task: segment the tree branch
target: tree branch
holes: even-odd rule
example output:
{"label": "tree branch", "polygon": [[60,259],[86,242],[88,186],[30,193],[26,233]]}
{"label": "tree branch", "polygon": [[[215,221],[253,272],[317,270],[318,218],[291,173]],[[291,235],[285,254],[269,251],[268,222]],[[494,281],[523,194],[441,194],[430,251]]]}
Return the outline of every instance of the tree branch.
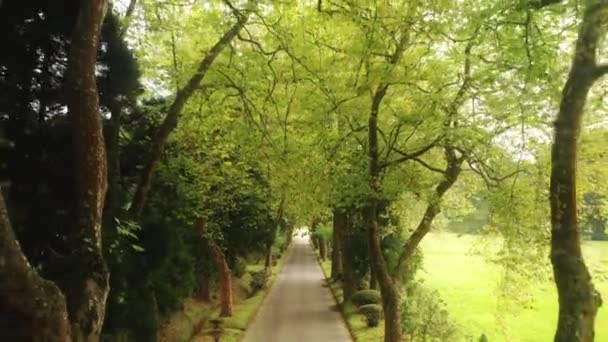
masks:
{"label": "tree branch", "polygon": [[438,142],[443,138],[443,135],[434,141],[427,145],[414,152],[410,153],[406,153],[396,149],[392,150],[398,153],[403,157],[390,161],[381,164],[380,167],[382,169],[408,161],[421,156],[433,148],[437,146]]}

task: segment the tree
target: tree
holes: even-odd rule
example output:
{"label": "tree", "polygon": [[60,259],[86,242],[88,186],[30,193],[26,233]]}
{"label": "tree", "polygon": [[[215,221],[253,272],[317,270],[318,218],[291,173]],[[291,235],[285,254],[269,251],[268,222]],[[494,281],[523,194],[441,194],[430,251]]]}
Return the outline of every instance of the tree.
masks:
{"label": "tree", "polygon": [[[36,340],[58,340],[95,341],[99,339],[105,313],[105,304],[109,289],[108,282],[109,275],[103,258],[101,239],[101,223],[107,183],[106,166],[107,165],[95,75],[98,45],[107,2],[100,0],[81,2],[77,21],[73,31],[68,61],[66,95],[71,123],[71,130],[74,147],[74,172],[76,187],[74,220],[69,232],[69,238],[80,259],[73,271],[73,282],[63,288],[64,297],[53,284],[39,277],[27,262],[13,234],[3,200],[1,204],[3,239],[9,263],[0,269],[3,278],[15,280],[6,284],[6,291],[2,291],[3,297],[13,297],[15,289],[21,288],[26,292],[19,296],[23,302],[8,298],[3,298],[9,305],[8,311],[24,318],[19,335]],[[37,297],[42,301],[36,304]],[[45,303],[50,308],[44,309]]]}
{"label": "tree", "polygon": [[603,34],[603,28],[608,22],[608,17],[604,14],[608,9],[608,1],[587,1],[579,32],[571,68],[563,90],[559,111],[555,123],[554,139],[552,151],[550,195],[552,232],[551,243],[551,259],[559,300],[559,317],[554,341],[593,341],[595,336],[594,327],[597,310],[601,303],[600,295],[595,289],[582,255],[577,221],[576,196],[576,180],[577,142],[579,137],[586,99],[591,88],[598,79],[608,72],[608,66],[598,65],[596,58],[599,40]]}
{"label": "tree", "polygon": [[129,210],[135,216],[139,216],[144,206],[150,188],[153,175],[158,164],[165,144],[170,134],[177,126],[180,115],[186,103],[194,94],[198,89],[203,79],[215,60],[225,48],[238,34],[245,25],[249,17],[249,12],[255,4],[255,0],[248,2],[247,13],[243,14],[238,11],[227,0],[226,3],[236,16],[236,22],[201,59],[195,72],[184,86],[178,90],[175,97],[168,110],[165,118],[157,131],[151,146],[148,159],[143,169],[140,181],[136,189],[134,197]]}

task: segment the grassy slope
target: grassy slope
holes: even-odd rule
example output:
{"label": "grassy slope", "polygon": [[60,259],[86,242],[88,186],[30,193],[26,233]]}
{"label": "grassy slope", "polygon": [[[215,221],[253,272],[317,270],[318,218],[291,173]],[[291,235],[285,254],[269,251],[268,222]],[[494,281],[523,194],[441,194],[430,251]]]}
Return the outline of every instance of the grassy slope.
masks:
{"label": "grassy slope", "polygon": [[[551,341],[556,323],[557,301],[555,288],[549,280],[534,292],[535,302],[532,308],[524,309],[510,315],[503,315],[499,321],[496,315],[499,309],[496,293],[496,284],[500,277],[500,268],[485,262],[481,256],[471,255],[469,252],[475,241],[473,237],[457,237],[452,234],[431,234],[421,243],[424,254],[424,269],[421,274],[428,286],[437,289],[447,303],[450,316],[462,329],[465,334],[476,337],[485,332],[490,341],[528,342]],[[593,242],[584,244],[584,254],[594,276],[596,286],[606,301],[608,297],[608,243]],[[608,308],[600,308],[596,323],[596,342],[608,342]],[[501,320],[505,329],[501,329]]]}

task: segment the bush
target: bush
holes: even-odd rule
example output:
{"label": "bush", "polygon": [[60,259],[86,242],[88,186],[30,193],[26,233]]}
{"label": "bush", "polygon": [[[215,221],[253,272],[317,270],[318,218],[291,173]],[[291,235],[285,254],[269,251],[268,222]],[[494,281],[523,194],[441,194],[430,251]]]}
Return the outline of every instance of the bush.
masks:
{"label": "bush", "polygon": [[269,272],[262,270],[263,271],[253,272],[251,273],[252,277],[252,280],[250,285],[251,287],[251,292],[250,296],[253,296],[266,287],[269,277]]}
{"label": "bush", "polygon": [[380,292],[376,290],[369,289],[367,290],[362,290],[357,292],[352,296],[351,301],[355,306],[359,307],[370,304],[381,304],[381,296]]}
{"label": "bush", "polygon": [[366,321],[367,327],[377,327],[382,316],[383,310],[381,305],[375,304],[366,304],[359,307],[359,312],[364,316]]}
{"label": "bush", "polygon": [[426,288],[419,283],[412,283],[408,289],[402,305],[402,327],[410,336],[410,341],[451,341],[458,340],[459,331],[450,318],[445,304],[437,291]]}

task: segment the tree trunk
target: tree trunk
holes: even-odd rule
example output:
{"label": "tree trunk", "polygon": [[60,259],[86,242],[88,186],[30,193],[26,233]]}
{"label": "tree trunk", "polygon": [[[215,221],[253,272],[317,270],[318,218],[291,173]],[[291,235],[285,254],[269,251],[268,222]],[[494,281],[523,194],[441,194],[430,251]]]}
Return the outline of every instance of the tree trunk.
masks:
{"label": "tree trunk", "polygon": [[348,301],[357,290],[356,284],[357,280],[355,272],[354,259],[355,261],[356,252],[352,245],[354,230],[352,219],[346,211],[339,210],[335,211],[336,219],[343,228],[342,233],[343,238],[342,243],[344,260],[343,267],[344,274],[343,287],[343,292],[344,302]]}
{"label": "tree trunk", "polygon": [[454,184],[457,180],[462,170],[461,167],[465,156],[457,157],[454,149],[448,146],[444,149],[447,166],[445,172],[445,178],[435,187],[435,192],[428,205],[422,218],[417,227],[404,244],[403,248],[398,260],[396,274],[396,278],[401,280],[406,271],[409,260],[414,254],[421,241],[431,229],[433,220],[439,213],[441,200],[443,196]]}
{"label": "tree trunk", "polygon": [[[368,121],[368,146],[369,168],[369,184],[371,192],[368,198],[368,206],[364,213],[368,234],[368,239],[370,246],[370,253],[371,267],[375,270],[381,293],[385,319],[385,342],[401,342],[400,299],[399,292],[389,273],[380,245],[380,235],[378,223],[378,214],[379,200],[382,195],[381,176],[380,178],[381,169],[379,157],[378,130],[378,119],[381,103],[386,94],[389,87],[389,83],[381,82],[374,92]],[[391,66],[396,66],[401,58],[408,42],[410,32],[402,32],[402,35],[394,51],[388,61]]]}
{"label": "tree trunk", "polygon": [[334,280],[338,280],[342,279],[344,270],[343,265],[343,250],[342,245],[344,225],[345,223],[343,218],[340,218],[341,213],[338,213],[338,209],[334,209],[333,216],[333,230],[332,247],[332,251],[331,258],[332,256],[331,277]]}
{"label": "tree trunk", "polygon": [[80,1],[80,12],[74,29],[68,58],[66,99],[71,126],[74,152],[75,200],[75,221],[71,229],[69,238],[75,246],[78,264],[70,270],[72,274],[70,282],[65,291],[72,329],[72,341],[98,341],[105,316],[105,305],[109,289],[109,273],[102,254],[101,227],[107,184],[107,161],[95,74],[96,61],[101,28],[107,5],[105,0]]}
{"label": "tree trunk", "polygon": [[233,305],[232,284],[231,273],[224,253],[218,245],[213,240],[208,240],[208,244],[210,253],[219,275],[220,295],[220,299],[221,311],[220,316],[225,317],[231,317],[233,314]]}
{"label": "tree trunk", "polygon": [[375,200],[372,200],[372,204],[366,209],[364,214],[366,223],[368,228],[368,238],[370,242],[370,259],[374,269],[375,269],[382,298],[385,322],[385,333],[384,342],[401,342],[401,300],[398,287],[391,277],[381,250],[378,228],[377,211],[377,204]]}
{"label": "tree trunk", "polygon": [[313,218],[312,222],[311,223],[310,236],[310,240],[312,244],[314,250],[318,250],[319,248],[318,238],[317,233],[317,228],[318,222],[316,218]]}
{"label": "tree trunk", "polygon": [[551,259],[558,293],[559,309],[558,323],[555,336],[555,342],[590,342],[594,340],[594,326],[596,314],[601,302],[599,294],[594,287],[589,273],[582,256],[577,221],[576,194],[576,175],[577,143],[586,100],[589,91],[594,82],[608,70],[607,66],[598,67],[596,60],[597,46],[602,30],[608,19],[605,13],[608,8],[608,2],[604,1],[590,2],[586,9],[579,33],[574,59],[563,92],[559,111],[555,124],[555,134],[552,149],[552,159],[550,193],[552,234],[551,245]]}
{"label": "tree trunk", "polygon": [[378,284],[377,275],[373,267],[371,261],[370,263],[370,275],[369,288],[372,289],[377,290],[378,288]]}
{"label": "tree trunk", "polygon": [[265,270],[268,271],[272,266],[272,243],[270,243],[266,248],[265,266]]}
{"label": "tree trunk", "polygon": [[273,264],[273,257],[272,252],[273,252],[272,248],[274,244],[276,239],[277,231],[280,231],[279,227],[283,220],[285,201],[285,194],[286,193],[282,192],[280,201],[277,209],[277,213],[273,229],[271,233],[272,234],[271,238],[266,247],[265,271],[269,272]]}
{"label": "tree trunk", "polygon": [[397,287],[390,275],[381,249],[378,216],[379,197],[381,196],[380,163],[379,159],[378,132],[377,122],[380,104],[388,89],[388,84],[381,84],[376,91],[373,98],[371,110],[368,122],[368,144],[369,166],[369,182],[372,193],[369,198],[369,204],[364,213],[368,234],[371,267],[375,270],[377,276],[382,298],[385,321],[385,329],[384,342],[401,342],[401,328],[400,295]]}
{"label": "tree trunk", "polygon": [[81,1],[78,18],[73,32],[66,75],[67,84],[65,92],[72,133],[74,152],[75,203],[74,222],[70,227],[68,239],[73,245],[76,264],[68,270],[70,282],[64,289],[65,297],[55,284],[43,279],[31,268],[21,250],[12,230],[3,197],[0,202],[0,257],[0,276],[11,281],[0,282],[0,299],[3,303],[0,314],[13,316],[17,337],[35,341],[98,341],[105,315],[105,305],[109,289],[108,282],[109,275],[102,255],[101,234],[101,225],[107,185],[107,164],[95,74],[98,44],[106,7],[105,0]]}
{"label": "tree trunk", "polygon": [[211,300],[210,286],[209,282],[210,280],[208,274],[203,273],[200,277],[199,280],[199,287],[197,292],[197,296],[196,296],[199,301],[208,302],[212,301]]}
{"label": "tree trunk", "polygon": [[14,234],[3,197],[0,192],[0,280],[0,320],[9,325],[3,329],[4,337],[7,341],[70,341],[70,325],[68,319],[68,313],[64,296],[55,284],[40,277],[27,261]]}
{"label": "tree trunk", "polygon": [[319,252],[321,260],[324,261],[327,259],[327,244],[325,239],[319,236],[318,238]]}
{"label": "tree trunk", "polygon": [[199,64],[197,70],[184,87],[178,90],[176,96],[167,113],[167,115],[157,131],[152,143],[148,160],[143,169],[142,174],[129,210],[133,216],[139,217],[144,207],[151,184],[154,173],[160,159],[165,144],[170,134],[177,126],[179,117],[183,108],[199,87],[207,72],[215,60],[224,49],[241,30],[245,25],[249,17],[249,11],[251,6],[255,5],[255,0],[248,1],[248,12],[244,15],[236,12],[237,21],[205,55]]}

